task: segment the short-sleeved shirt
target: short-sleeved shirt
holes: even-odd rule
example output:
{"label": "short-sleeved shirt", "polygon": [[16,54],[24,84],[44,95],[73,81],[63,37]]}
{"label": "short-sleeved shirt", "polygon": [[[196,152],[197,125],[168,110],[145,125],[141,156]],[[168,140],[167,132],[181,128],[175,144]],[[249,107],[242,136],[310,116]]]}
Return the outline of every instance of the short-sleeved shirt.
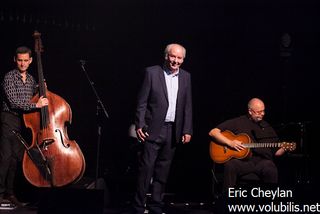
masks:
{"label": "short-sleeved shirt", "polygon": [[[278,137],[275,131],[271,126],[271,125],[264,120],[257,122],[250,119],[247,115],[245,115],[232,119],[227,120],[216,127],[222,131],[228,130],[232,132],[236,135],[241,133],[245,133],[250,137],[253,142],[258,143],[274,143],[279,141]],[[259,156],[268,159],[273,159],[274,149],[268,148],[253,148],[251,150],[254,156]]]}

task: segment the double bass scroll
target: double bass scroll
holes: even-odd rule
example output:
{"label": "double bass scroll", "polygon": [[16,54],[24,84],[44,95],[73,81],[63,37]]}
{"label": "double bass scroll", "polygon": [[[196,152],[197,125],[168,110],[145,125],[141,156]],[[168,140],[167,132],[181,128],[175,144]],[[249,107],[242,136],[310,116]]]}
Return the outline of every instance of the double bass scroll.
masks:
{"label": "double bass scroll", "polygon": [[[47,90],[44,79],[41,57],[42,47],[40,35],[36,30],[34,34],[35,44],[35,50],[37,62],[37,67],[39,82],[39,93],[34,96],[30,102],[35,103],[42,96],[47,98],[49,102],[48,106],[43,107],[38,111],[34,111],[23,115],[24,122],[27,128],[31,129],[32,133],[32,142],[26,150],[24,154],[22,166],[24,175],[31,184],[38,187],[61,187],[76,182],[83,176],[85,169],[85,160],[80,148],[76,142],[68,138],[66,123],[71,124],[72,112],[68,103],[61,97]],[[30,155],[29,151],[36,151],[40,153],[48,170],[43,171]]]}

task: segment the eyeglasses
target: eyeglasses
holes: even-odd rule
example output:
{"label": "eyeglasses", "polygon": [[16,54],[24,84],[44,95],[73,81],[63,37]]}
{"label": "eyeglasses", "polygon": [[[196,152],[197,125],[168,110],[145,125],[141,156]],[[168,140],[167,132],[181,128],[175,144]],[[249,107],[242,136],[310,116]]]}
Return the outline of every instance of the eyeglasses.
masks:
{"label": "eyeglasses", "polygon": [[265,112],[265,110],[261,110],[257,111],[252,109],[249,110],[256,114],[264,114]]}

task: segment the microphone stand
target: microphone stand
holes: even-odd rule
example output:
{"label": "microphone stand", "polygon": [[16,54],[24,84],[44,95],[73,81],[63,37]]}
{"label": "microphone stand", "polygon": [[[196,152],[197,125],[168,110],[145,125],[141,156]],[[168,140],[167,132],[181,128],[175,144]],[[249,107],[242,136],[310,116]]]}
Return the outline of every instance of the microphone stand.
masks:
{"label": "microphone stand", "polygon": [[84,72],[87,79],[95,95],[97,102],[97,112],[96,110],[97,124],[97,146],[96,163],[95,182],[95,187],[97,190],[98,186],[99,167],[99,162],[101,138],[101,130],[102,128],[100,122],[100,112],[102,111],[106,118],[109,118],[109,116],[104,105],[99,96],[97,91],[94,86],[94,82],[92,81],[91,80],[85,68],[85,65],[86,61],[84,60],[80,60],[81,67]]}
{"label": "microphone stand", "polygon": [[297,125],[299,125],[300,131],[300,146],[303,157],[303,161],[300,174],[300,179],[298,179],[298,183],[304,183],[308,184],[310,183],[309,172],[309,156],[308,152],[307,143],[305,142],[306,138],[306,131],[307,127],[305,126],[310,122],[298,122]]}

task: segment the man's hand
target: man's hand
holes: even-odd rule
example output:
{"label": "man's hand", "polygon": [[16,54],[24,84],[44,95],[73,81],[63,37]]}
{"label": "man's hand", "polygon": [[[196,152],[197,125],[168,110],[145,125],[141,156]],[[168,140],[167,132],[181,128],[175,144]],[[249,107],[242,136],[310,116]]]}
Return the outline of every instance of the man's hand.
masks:
{"label": "man's hand", "polygon": [[140,142],[144,142],[145,140],[149,135],[147,132],[143,132],[142,128],[140,128],[136,130],[137,135],[138,139]]}
{"label": "man's hand", "polygon": [[47,98],[44,98],[42,95],[38,100],[36,104],[37,109],[38,108],[41,108],[48,105],[49,102]]}
{"label": "man's hand", "polygon": [[236,150],[236,151],[240,151],[244,149],[245,149],[245,147],[242,143],[242,142],[237,140],[233,140],[229,142],[228,145],[230,147]]}
{"label": "man's hand", "polygon": [[185,144],[189,143],[191,140],[191,135],[187,134],[184,134],[182,137],[182,143]]}

